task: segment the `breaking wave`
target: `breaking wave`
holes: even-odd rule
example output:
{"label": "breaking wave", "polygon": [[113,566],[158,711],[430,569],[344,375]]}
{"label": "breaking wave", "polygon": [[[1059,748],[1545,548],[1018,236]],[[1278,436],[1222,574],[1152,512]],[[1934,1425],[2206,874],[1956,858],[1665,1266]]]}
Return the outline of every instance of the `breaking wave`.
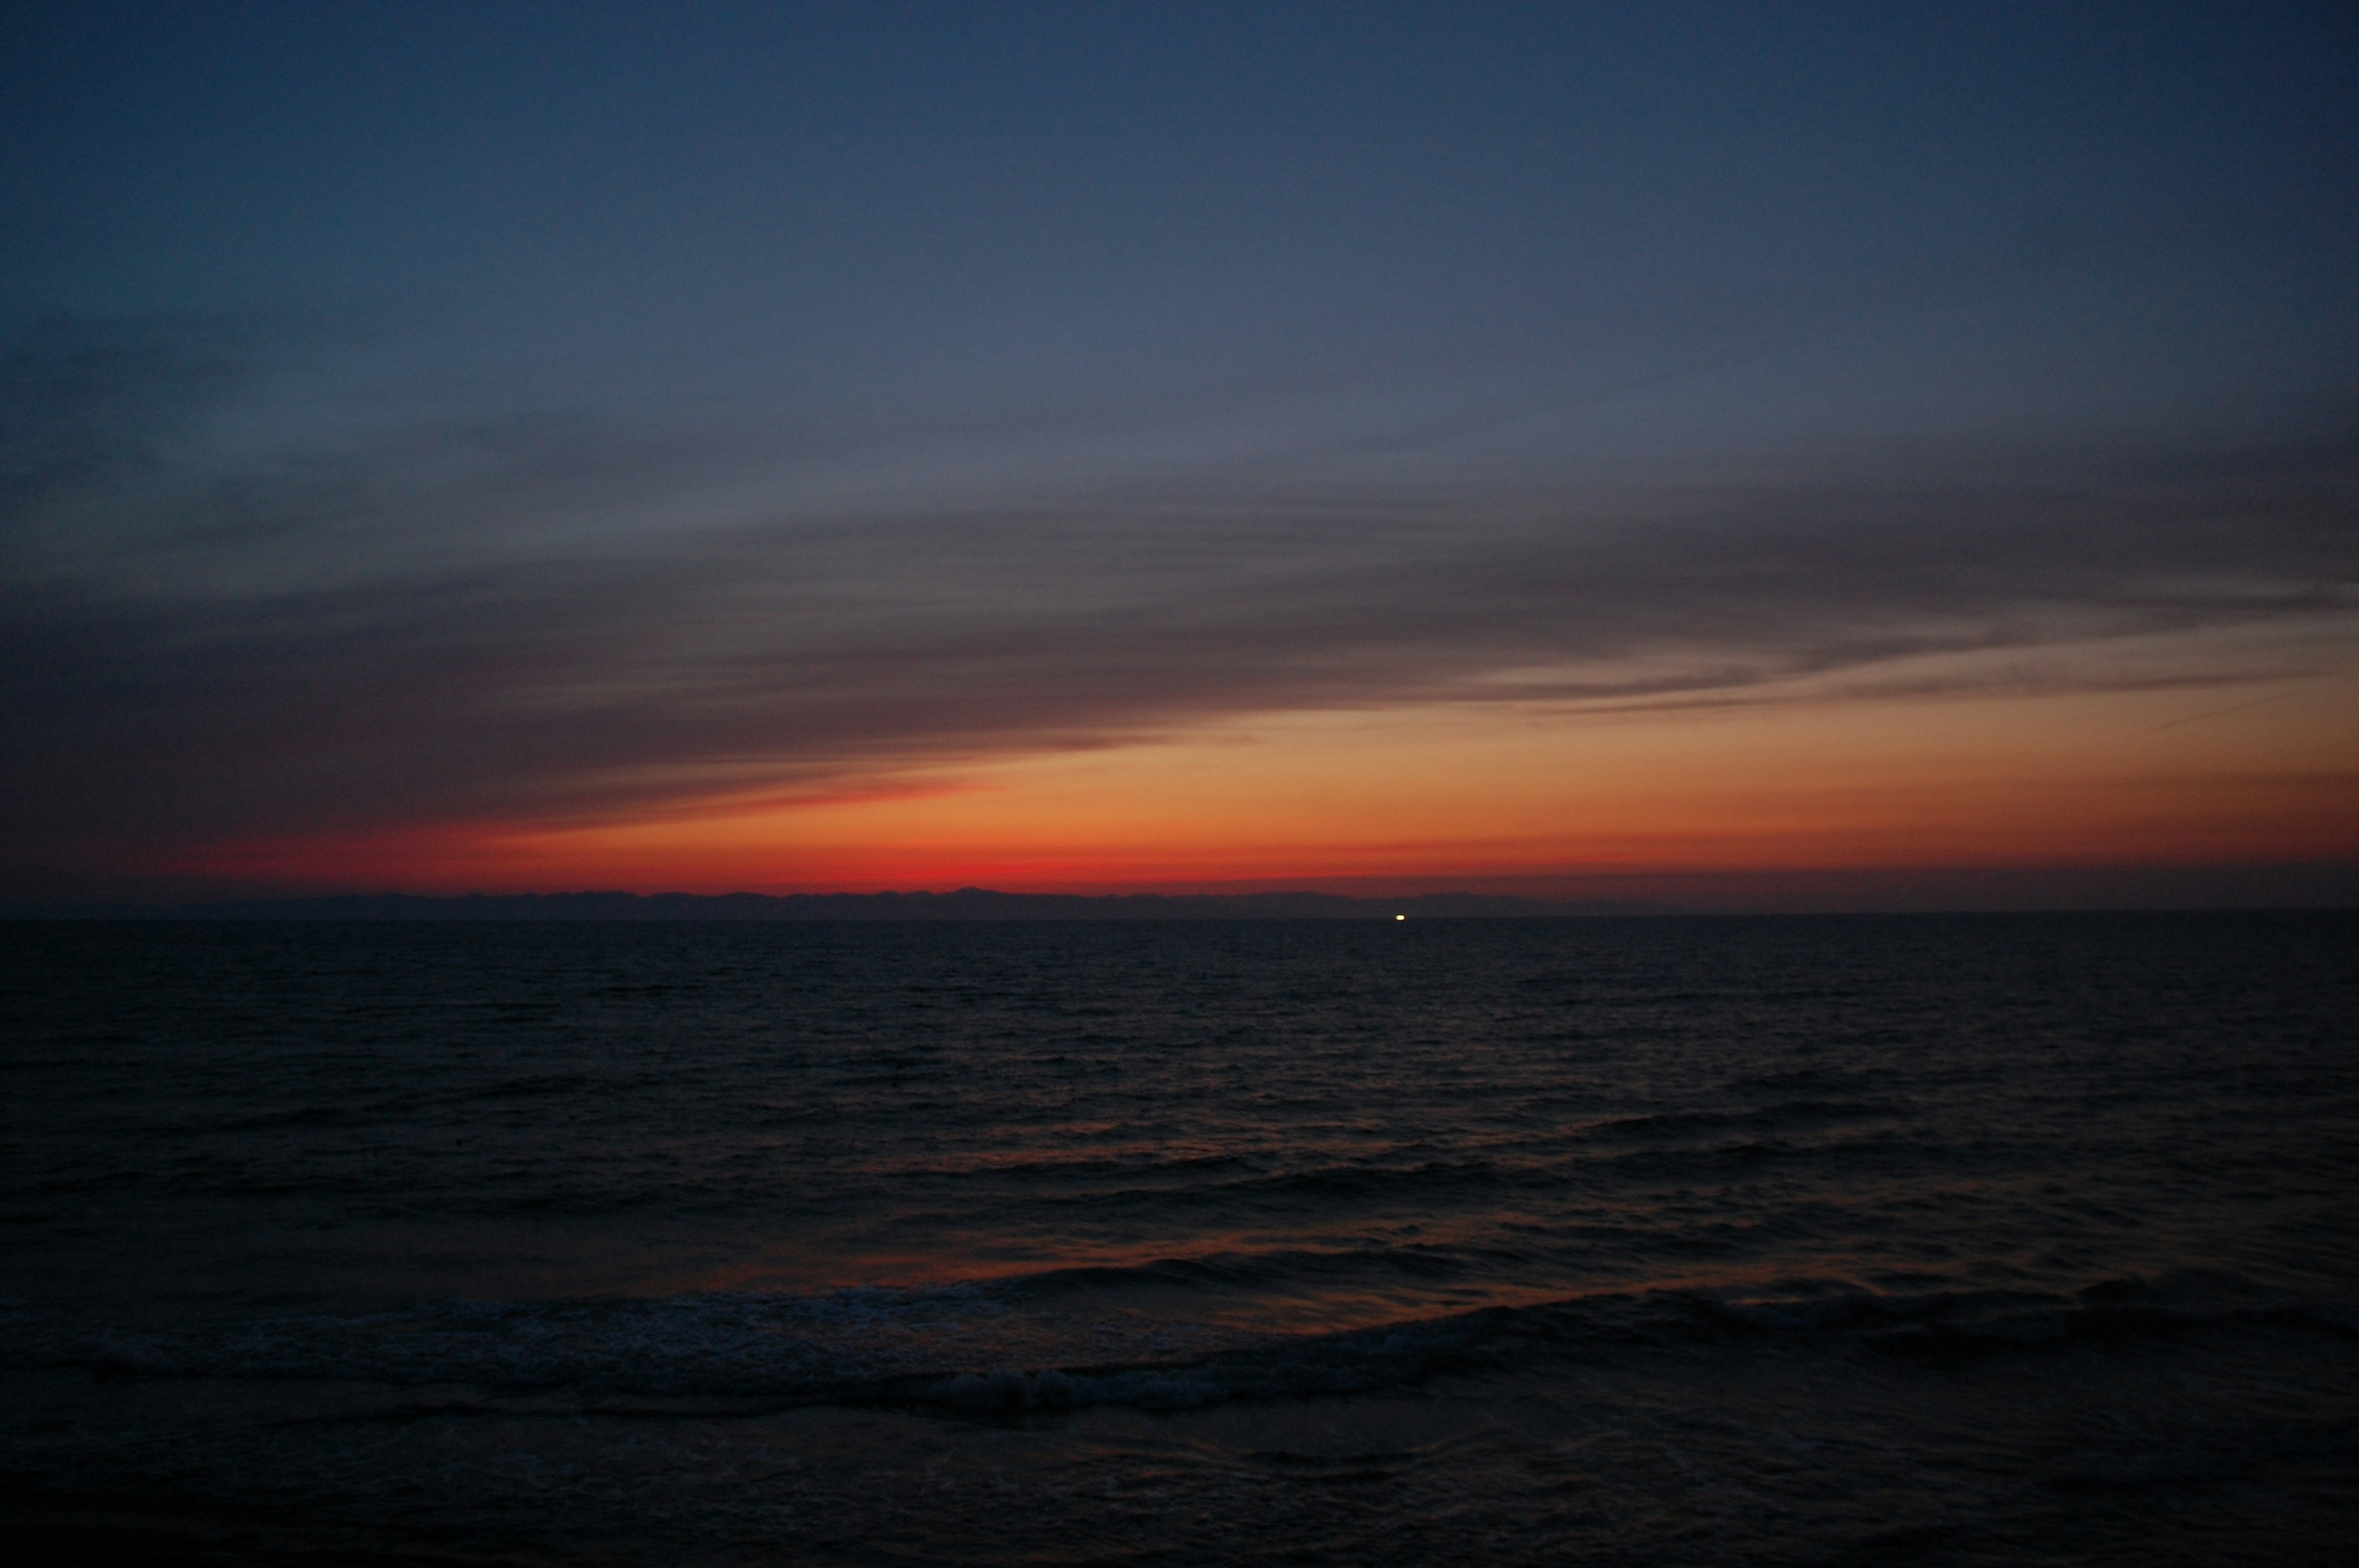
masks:
{"label": "breaking wave", "polygon": [[806,1294],[742,1292],[560,1301],[433,1301],[384,1313],[260,1317],[155,1333],[112,1331],[16,1303],[0,1314],[0,1363],[16,1368],[75,1367],[103,1378],[353,1380],[410,1388],[460,1385],[485,1394],[750,1401],[764,1408],[809,1403],[902,1403],[995,1412],[1107,1405],[1172,1411],[1231,1400],[1346,1394],[1414,1384],[1439,1372],[1506,1368],[1526,1360],[1649,1346],[1835,1340],[1880,1353],[1947,1358],[2092,1340],[2273,1328],[2359,1337],[2359,1309],[2275,1296],[2226,1276],[2104,1280],[2072,1293],[1946,1288],[1883,1292],[1833,1280],[1785,1281],[1769,1289],[1614,1292],[1406,1319],[1317,1333],[1267,1333],[1139,1309],[1125,1294],[1197,1288],[1208,1292],[1299,1271],[1304,1260],[1230,1259],[1064,1271],[933,1289],[864,1287]]}

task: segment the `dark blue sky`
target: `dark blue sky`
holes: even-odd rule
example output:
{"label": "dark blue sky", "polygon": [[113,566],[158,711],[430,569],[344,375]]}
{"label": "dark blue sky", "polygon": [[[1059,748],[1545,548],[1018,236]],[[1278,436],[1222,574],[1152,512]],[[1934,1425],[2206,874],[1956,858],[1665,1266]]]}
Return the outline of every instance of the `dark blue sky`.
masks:
{"label": "dark blue sky", "polygon": [[2341,392],[2347,377],[2359,233],[2359,82],[2348,6],[784,6],[104,5],[20,8],[5,59],[8,317],[240,317],[338,339],[370,392],[545,407],[699,395],[786,400],[890,427],[949,413],[1071,417],[1112,397],[1146,423],[1269,398],[1375,425],[1437,406],[1521,413],[1657,375],[1711,382],[1769,357],[1794,367],[1778,406],[1734,410],[1697,387],[1618,435],[1653,446],[2090,419],[2251,418],[2250,404]]}
{"label": "dark blue sky", "polygon": [[[1383,701],[1550,660],[1673,659],[1688,689],[1930,649],[2337,613],[2349,603],[2359,350],[2359,10],[2339,5],[94,5],[13,6],[0,45],[0,416],[7,420],[0,545],[18,760],[0,781],[34,863],[83,846],[636,797],[650,767],[854,773],[885,758],[1057,745],[1210,714]],[[1603,597],[1527,604],[1520,586],[1562,579]],[[1681,562],[1745,560],[1701,588]]]}

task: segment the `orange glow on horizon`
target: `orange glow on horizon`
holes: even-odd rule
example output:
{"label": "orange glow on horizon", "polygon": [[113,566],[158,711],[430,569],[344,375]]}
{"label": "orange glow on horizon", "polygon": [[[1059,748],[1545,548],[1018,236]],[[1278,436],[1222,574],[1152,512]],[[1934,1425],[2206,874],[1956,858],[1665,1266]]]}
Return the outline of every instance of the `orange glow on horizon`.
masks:
{"label": "orange glow on horizon", "polygon": [[706,795],[584,824],[461,823],[209,845],[179,859],[180,873],[290,890],[771,892],[991,886],[1012,891],[1103,892],[1352,883],[1408,889],[1649,873],[2285,862],[2359,857],[2359,724],[2337,683],[2310,683],[2239,709],[2187,691],[1783,705],[1606,716],[1505,703],[1273,715],[1124,746],[879,773],[808,798]]}

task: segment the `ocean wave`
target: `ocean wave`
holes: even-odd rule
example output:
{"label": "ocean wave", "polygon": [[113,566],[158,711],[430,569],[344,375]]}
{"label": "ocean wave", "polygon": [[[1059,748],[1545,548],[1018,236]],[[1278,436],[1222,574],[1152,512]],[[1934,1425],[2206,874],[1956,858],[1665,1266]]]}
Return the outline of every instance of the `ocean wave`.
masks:
{"label": "ocean wave", "polygon": [[1256,1332],[1205,1319],[1143,1314],[1124,1293],[1191,1286],[1212,1293],[1299,1276],[1316,1260],[1299,1258],[1168,1260],[1125,1268],[1070,1270],[926,1290],[865,1287],[800,1295],[746,1292],[541,1302],[442,1300],[379,1314],[284,1315],[154,1332],[112,1332],[16,1303],[0,1311],[0,1366],[81,1368],[97,1377],[364,1381],[408,1388],[461,1385],[493,1396],[564,1392],[584,1399],[723,1399],[764,1404],[893,1403],[1000,1413],[1114,1404],[1150,1410],[1192,1408],[1225,1400],[1346,1394],[1414,1384],[1442,1370],[1496,1370],[1542,1357],[1608,1353],[1637,1346],[1813,1342],[1947,1361],[2060,1344],[2264,1328],[2359,1337],[2359,1311],[2351,1303],[2291,1300],[2224,1277],[2104,1280],[2071,1293],[1940,1287],[1880,1291],[1840,1281],[1792,1280],[1764,1288],[1621,1291],[1462,1311],[1319,1333]]}
{"label": "ocean wave", "polygon": [[1754,1109],[1661,1111],[1617,1118],[1591,1124],[1582,1130],[1590,1138],[1613,1141],[1658,1140],[1742,1130],[1825,1126],[1829,1123],[1877,1118],[1897,1119],[1910,1115],[1910,1107],[1890,1099],[1792,1099]]}

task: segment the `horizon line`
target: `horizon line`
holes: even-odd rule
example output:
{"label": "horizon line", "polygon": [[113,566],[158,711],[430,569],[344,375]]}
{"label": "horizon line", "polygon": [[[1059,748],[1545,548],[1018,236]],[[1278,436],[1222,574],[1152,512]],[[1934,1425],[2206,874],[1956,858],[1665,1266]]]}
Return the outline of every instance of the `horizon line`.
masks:
{"label": "horizon line", "polygon": [[[1367,893],[1304,887],[1219,891],[1016,891],[987,887],[710,892],[594,888],[547,891],[438,892],[396,890],[250,893],[211,897],[0,900],[0,920],[133,920],[674,919],[919,921],[1211,917],[1377,919],[1418,914],[1429,918],[1650,918],[1728,915],[2128,914],[2348,911],[2359,908],[2359,866],[2312,863],[2298,867],[2204,868],[2192,877],[2189,868],[2047,868],[1936,873],[1782,872],[1742,875],[1688,873],[1621,879],[1652,884],[1653,897],[1445,889]],[[1663,897],[1680,882],[1690,883],[1685,899]]]}

